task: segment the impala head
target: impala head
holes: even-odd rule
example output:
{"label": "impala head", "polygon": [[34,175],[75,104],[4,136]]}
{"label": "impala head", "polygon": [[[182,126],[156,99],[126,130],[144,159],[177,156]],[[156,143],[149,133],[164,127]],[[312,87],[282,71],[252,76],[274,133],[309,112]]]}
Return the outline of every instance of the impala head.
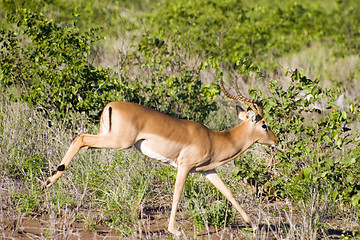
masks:
{"label": "impala head", "polygon": [[246,110],[245,110],[239,106],[236,106],[237,112],[238,117],[252,128],[252,136],[256,142],[263,144],[271,145],[273,146],[278,144],[278,139],[275,135],[271,130],[263,117],[263,108],[261,100],[247,98],[242,95],[238,89],[237,84],[235,84],[236,95],[233,95],[227,92],[223,84],[223,80],[221,78],[220,85],[222,90],[226,96],[232,99],[241,101],[250,107]]}

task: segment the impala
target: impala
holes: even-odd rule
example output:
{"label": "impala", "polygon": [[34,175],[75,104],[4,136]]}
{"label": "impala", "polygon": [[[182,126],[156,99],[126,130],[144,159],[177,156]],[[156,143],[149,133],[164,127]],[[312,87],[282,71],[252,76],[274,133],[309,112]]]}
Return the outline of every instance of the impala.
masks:
{"label": "impala", "polygon": [[145,155],[171,165],[177,168],[177,172],[172,205],[168,228],[168,232],[177,235],[181,232],[176,228],[175,217],[186,178],[190,172],[201,172],[233,205],[241,215],[246,223],[252,224],[248,215],[237,202],[228,188],[220,178],[215,169],[237,157],[255,143],[278,145],[278,139],[266,124],[263,114],[261,101],[244,97],[236,88],[236,96],[226,92],[221,79],[220,84],[222,90],[227,97],[244,102],[249,107],[246,111],[237,105],[237,114],[242,123],[229,130],[219,131],[210,130],[201,123],[175,118],[150,108],[129,102],[111,102],[106,105],[101,115],[99,133],[96,135],[82,134],[74,139],[54,175],[47,179],[45,186],[49,187],[61,177],[73,158],[80,149],[94,148],[127,149],[133,146]]}

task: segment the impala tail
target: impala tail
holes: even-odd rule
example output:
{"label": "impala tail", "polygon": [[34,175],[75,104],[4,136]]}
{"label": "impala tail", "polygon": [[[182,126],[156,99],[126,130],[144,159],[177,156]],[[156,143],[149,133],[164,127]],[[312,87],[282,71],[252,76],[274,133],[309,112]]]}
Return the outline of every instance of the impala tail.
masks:
{"label": "impala tail", "polygon": [[99,135],[104,134],[106,134],[110,132],[112,127],[112,107],[108,105],[104,108],[102,115],[101,116],[100,122],[101,122],[99,131]]}

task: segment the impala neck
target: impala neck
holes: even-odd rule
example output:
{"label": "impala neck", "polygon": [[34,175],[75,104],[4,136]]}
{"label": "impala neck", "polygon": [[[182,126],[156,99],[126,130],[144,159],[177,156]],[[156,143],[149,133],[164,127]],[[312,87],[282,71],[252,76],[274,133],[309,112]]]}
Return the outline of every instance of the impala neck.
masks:
{"label": "impala neck", "polygon": [[224,153],[228,154],[227,155],[224,159],[230,158],[228,159],[232,159],[238,156],[249,148],[257,140],[254,134],[253,135],[254,128],[252,124],[248,122],[244,122],[229,130],[223,131],[223,133],[227,135],[228,143],[228,147],[223,148],[225,149]]}
{"label": "impala neck", "polygon": [[254,132],[254,128],[252,124],[248,122],[244,122],[229,130],[219,131],[213,131],[212,138],[212,142],[213,150],[211,156],[211,160],[201,165],[196,167],[196,171],[205,171],[209,170],[214,169],[232,160],[248,149],[251,145],[257,141],[256,136],[252,133]]}
{"label": "impala neck", "polygon": [[254,129],[253,125],[249,122],[245,121],[231,129],[218,132],[213,132],[215,133],[214,144],[216,150],[213,153],[212,164],[210,165],[220,166],[228,162],[237,157],[245,151],[254,143],[257,141],[256,136],[253,135]]}

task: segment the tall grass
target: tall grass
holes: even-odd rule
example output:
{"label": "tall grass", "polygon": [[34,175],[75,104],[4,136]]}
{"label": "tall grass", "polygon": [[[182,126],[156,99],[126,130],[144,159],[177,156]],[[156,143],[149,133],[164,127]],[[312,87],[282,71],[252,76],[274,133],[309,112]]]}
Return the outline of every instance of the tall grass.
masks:
{"label": "tall grass", "polygon": [[345,89],[346,97],[350,99],[359,95],[360,89],[358,82],[360,76],[359,71],[360,59],[358,55],[352,55],[341,57],[334,56],[335,49],[324,43],[316,42],[309,47],[302,50],[294,54],[290,54],[281,58],[279,62],[282,69],[290,68],[291,69],[300,68],[304,70],[304,74],[312,79],[320,77],[322,85],[328,87],[342,87]]}
{"label": "tall grass", "polygon": [[[138,217],[144,199],[149,191],[149,185],[153,175],[154,164],[149,163],[136,152],[120,152],[104,150],[82,151],[74,160],[64,176],[52,187],[44,191],[41,190],[42,184],[51,173],[50,169],[54,169],[60,161],[74,135],[79,131],[86,132],[94,132],[91,126],[86,124],[85,120],[77,119],[77,124],[73,129],[69,129],[60,122],[48,122],[41,114],[21,103],[15,103],[3,98],[0,105],[1,139],[1,161],[0,166],[2,178],[7,184],[3,185],[8,192],[1,199],[10,198],[16,207],[12,214],[16,220],[17,214],[24,214],[35,215],[40,214],[47,215],[51,218],[62,219],[66,229],[85,211],[97,211],[101,208],[103,216],[99,219],[93,213],[80,220],[95,229],[97,224],[106,223],[120,232],[126,234],[130,234]],[[4,223],[4,228],[11,228],[16,230],[17,225],[5,226],[14,223]],[[2,212],[1,220],[5,220],[8,213]],[[59,234],[56,230],[52,234]]]}

